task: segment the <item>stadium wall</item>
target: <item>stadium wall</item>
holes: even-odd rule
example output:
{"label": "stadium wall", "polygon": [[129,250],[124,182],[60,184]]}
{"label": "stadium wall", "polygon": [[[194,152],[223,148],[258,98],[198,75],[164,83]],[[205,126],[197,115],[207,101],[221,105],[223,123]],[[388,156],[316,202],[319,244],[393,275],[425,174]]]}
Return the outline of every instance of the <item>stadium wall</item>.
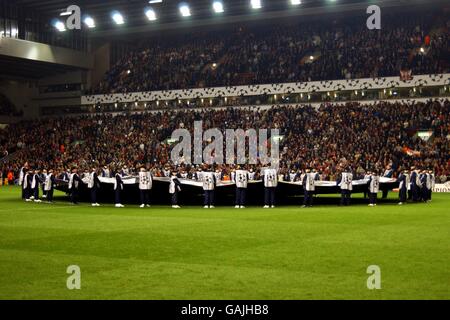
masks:
{"label": "stadium wall", "polygon": [[[32,98],[38,94],[38,89],[36,85],[31,82],[26,82],[14,80],[9,81],[3,81],[0,86],[0,92],[6,96],[14,105],[17,111],[23,111],[23,118],[29,118],[36,117],[40,114],[38,108],[33,107],[33,103]],[[22,119],[14,117],[2,117],[2,123],[8,123],[15,122]]]}
{"label": "stadium wall", "polygon": [[40,62],[63,65],[86,69],[92,69],[93,65],[93,60],[91,55],[83,52],[49,45],[35,42],[9,38],[0,38],[0,55],[22,59],[32,60]]}

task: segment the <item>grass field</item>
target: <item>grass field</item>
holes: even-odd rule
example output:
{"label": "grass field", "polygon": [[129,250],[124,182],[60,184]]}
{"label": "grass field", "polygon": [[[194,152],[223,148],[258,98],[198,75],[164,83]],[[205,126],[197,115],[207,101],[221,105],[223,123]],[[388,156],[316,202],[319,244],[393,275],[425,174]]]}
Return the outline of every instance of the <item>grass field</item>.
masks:
{"label": "grass field", "polygon": [[[19,188],[3,187],[0,191],[0,299],[450,299],[450,194],[434,194],[432,203],[401,206],[392,203],[371,208],[361,205],[343,208],[334,206],[319,206],[309,209],[287,207],[265,210],[256,207],[243,210],[226,207],[209,210],[198,207],[191,207],[175,210],[160,206],[144,209],[133,207],[118,209],[108,206],[93,208],[86,204],[71,206],[61,199],[53,205],[20,202]],[[67,290],[66,285],[67,275],[66,270],[69,265],[78,265],[81,269],[81,290]],[[365,272],[369,265],[378,265],[381,269],[381,290],[368,290],[366,284],[369,275]]]}

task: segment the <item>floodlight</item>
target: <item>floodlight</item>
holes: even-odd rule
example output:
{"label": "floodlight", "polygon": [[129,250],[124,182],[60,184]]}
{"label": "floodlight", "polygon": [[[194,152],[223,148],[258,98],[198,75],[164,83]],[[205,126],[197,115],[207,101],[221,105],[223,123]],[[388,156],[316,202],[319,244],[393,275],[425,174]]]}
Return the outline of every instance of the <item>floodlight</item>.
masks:
{"label": "floodlight", "polygon": [[62,32],[66,31],[66,29],[65,25],[62,21],[58,20],[54,20],[53,22],[53,26],[59,31]]}
{"label": "floodlight", "polygon": [[112,18],[117,25],[121,25],[125,23],[124,18],[120,12],[116,11],[115,10],[112,14]]}
{"label": "floodlight", "polygon": [[95,28],[95,22],[93,18],[89,16],[87,16],[84,18],[84,22],[88,28]]}
{"label": "floodlight", "polygon": [[214,1],[213,6],[214,11],[217,13],[223,13],[224,11],[223,3],[220,1]]}
{"label": "floodlight", "polygon": [[151,8],[148,8],[145,13],[148,19],[148,20],[153,21],[157,20],[156,12]]}
{"label": "floodlight", "polygon": [[187,17],[191,16],[190,8],[189,8],[188,4],[184,3],[181,3],[179,6],[179,10],[181,14],[183,17]]}
{"label": "floodlight", "polygon": [[258,9],[262,8],[261,0],[251,0],[251,7],[254,9]]}

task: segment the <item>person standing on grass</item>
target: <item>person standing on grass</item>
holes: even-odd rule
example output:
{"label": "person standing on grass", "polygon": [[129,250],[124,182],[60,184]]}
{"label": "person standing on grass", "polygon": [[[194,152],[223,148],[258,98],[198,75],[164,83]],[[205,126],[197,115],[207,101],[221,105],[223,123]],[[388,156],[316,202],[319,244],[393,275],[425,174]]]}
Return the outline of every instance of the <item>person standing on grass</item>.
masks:
{"label": "person standing on grass", "polygon": [[78,169],[76,168],[72,168],[71,173],[69,176],[68,191],[69,189],[70,199],[71,203],[75,205],[78,204],[79,188],[79,187],[83,182],[79,175],[78,174]]}
{"label": "person standing on grass", "polygon": [[39,170],[35,170],[33,175],[32,178],[31,187],[33,195],[32,196],[30,199],[31,199],[38,203],[42,201],[39,198],[39,187],[42,181],[41,182],[41,177],[39,173]]}
{"label": "person standing on grass", "polygon": [[235,182],[236,186],[236,199],[235,208],[245,208],[246,198],[246,193],[248,185],[249,178],[249,174],[247,170],[243,170],[240,166],[238,166],[236,171],[232,173],[232,180]]}
{"label": "person standing on grass", "polygon": [[368,182],[369,202],[369,206],[373,207],[377,205],[377,195],[379,191],[380,182],[380,178],[377,172],[377,170],[372,171],[374,172],[370,172],[369,183]]}
{"label": "person standing on grass", "polygon": [[89,173],[88,180],[88,188],[90,191],[91,201],[91,205],[94,207],[99,207],[100,205],[97,201],[97,192],[101,185],[97,172],[97,168],[92,168],[91,172]]}
{"label": "person standing on grass", "polygon": [[422,169],[419,175],[420,185],[420,198],[422,202],[426,202],[427,200],[427,185],[426,187],[427,181],[427,176],[426,171]]}
{"label": "person standing on grass", "polygon": [[264,200],[265,204],[263,208],[275,208],[275,193],[278,183],[278,181],[277,170],[273,168],[268,168],[263,171],[264,191],[265,192],[264,196]]}
{"label": "person standing on grass", "polygon": [[[370,180],[371,172],[368,170],[364,175],[363,179],[366,180],[370,181],[368,180]],[[365,200],[366,199],[368,194],[368,188],[365,188],[363,192],[363,196]]]}
{"label": "person standing on grass", "polygon": [[313,203],[313,197],[315,190],[315,184],[316,174],[312,172],[311,173],[311,168],[307,168],[305,173],[303,177],[302,184],[304,191],[304,197],[303,208],[310,207],[312,207]]}
{"label": "person standing on grass", "polygon": [[435,173],[434,175],[433,170],[429,170],[430,180],[431,188],[430,186],[428,198],[431,203],[432,198],[432,194],[433,190],[435,187]]}
{"label": "person standing on grass", "polygon": [[31,197],[32,195],[31,183],[32,181],[32,174],[33,174],[31,170],[28,170],[24,175],[23,183],[22,184],[22,188],[24,196],[25,201],[28,202],[32,201]]}
{"label": "person standing on grass", "polygon": [[42,198],[45,199],[47,198],[47,193],[44,187],[47,176],[48,173],[46,169],[43,169],[41,174],[40,175],[40,180],[42,181],[41,185],[42,189]]}
{"label": "person standing on grass", "polygon": [[419,199],[419,189],[418,182],[420,183],[418,175],[418,170],[413,166],[412,168],[411,166],[410,181],[411,196],[410,198],[413,202],[417,202]]}
{"label": "person standing on grass", "polygon": [[21,169],[20,167],[19,176],[19,186],[21,186],[22,192],[22,199],[26,199],[26,194],[24,186],[24,179],[26,174],[28,170],[28,162],[25,162],[24,166]]}
{"label": "person standing on grass", "polygon": [[115,207],[118,208],[122,208],[125,206],[121,204],[121,194],[124,188],[123,178],[120,172],[118,170],[115,174],[114,186],[115,198]]}
{"label": "person standing on grass", "polygon": [[172,208],[179,209],[180,207],[178,204],[178,193],[181,192],[181,184],[179,180],[175,171],[172,171],[171,174],[169,188],[169,194],[171,194],[171,198]]}
{"label": "person standing on grass", "polygon": [[426,169],[424,174],[425,176],[425,186],[424,190],[425,194],[424,197],[425,197],[424,201],[428,202],[432,199],[430,198],[431,194],[432,184],[432,180],[430,172],[427,170]]}
{"label": "person standing on grass", "polygon": [[204,208],[214,208],[215,198],[215,191],[216,183],[216,178],[214,173],[210,171],[204,171],[206,172],[202,172],[201,178],[203,186],[204,194]]}
{"label": "person standing on grass", "polygon": [[[394,172],[392,168],[392,165],[388,165],[386,168],[386,170],[384,172],[383,177],[388,178],[392,178]],[[385,199],[387,198],[388,194],[388,189],[384,189],[382,193],[382,198]]]}
{"label": "person standing on grass", "polygon": [[143,166],[140,170],[138,180],[139,178],[139,186],[141,203],[140,208],[149,207],[150,207],[150,193],[152,188],[152,184],[153,178],[151,172],[146,170]]}
{"label": "person standing on grass", "polygon": [[408,172],[407,170],[403,170],[405,171],[401,172],[398,178],[399,186],[399,205],[404,205],[402,204],[406,203],[407,196],[408,182]]}
{"label": "person standing on grass", "polygon": [[56,179],[55,177],[52,169],[50,169],[47,174],[46,177],[44,184],[44,189],[46,193],[46,198],[48,203],[53,203],[54,188],[56,184]]}
{"label": "person standing on grass", "polygon": [[337,181],[337,186],[339,186],[341,190],[341,196],[340,205],[346,206],[350,205],[350,201],[352,189],[352,185],[353,175],[350,168],[348,166],[341,174]]}

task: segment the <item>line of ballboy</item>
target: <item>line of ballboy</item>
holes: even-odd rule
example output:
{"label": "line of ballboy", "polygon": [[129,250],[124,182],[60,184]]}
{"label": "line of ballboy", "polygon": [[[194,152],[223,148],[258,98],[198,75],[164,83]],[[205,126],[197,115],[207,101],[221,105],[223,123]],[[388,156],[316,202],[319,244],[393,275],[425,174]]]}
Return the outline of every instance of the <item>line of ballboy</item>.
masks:
{"label": "line of ballboy", "polygon": [[[411,174],[406,170],[402,171],[398,177],[399,187],[399,205],[404,204],[408,198],[415,202],[420,201],[431,202],[431,194],[435,181],[434,173],[430,170],[417,170],[411,167]],[[42,202],[39,198],[39,186],[42,185],[44,193],[43,197],[49,202],[53,202],[53,192],[56,185],[56,178],[52,170],[45,172],[41,175],[38,170],[34,171],[29,170],[24,166],[20,171],[19,183],[22,187],[22,198],[26,201]],[[121,202],[121,194],[124,188],[124,179],[137,178],[140,192],[141,208],[150,207],[150,194],[153,184],[153,174],[145,168],[141,168],[137,176],[130,175],[128,170],[125,166],[120,172],[114,174],[114,184],[115,206],[119,208],[125,207]],[[68,188],[71,204],[77,204],[80,184],[86,184],[90,191],[92,206],[101,206],[97,202],[97,192],[101,186],[96,167],[90,172],[85,172],[83,179],[79,176],[77,168],[73,168],[70,174],[66,172],[62,173],[62,180],[68,181]],[[238,166],[231,174],[231,178],[236,187],[235,202],[235,208],[241,209],[245,208],[248,183],[255,180],[255,173]],[[214,208],[216,187],[221,178],[221,173],[210,171],[206,166],[204,171],[196,171],[195,180],[202,183],[204,194],[204,208]],[[264,185],[264,208],[275,208],[275,192],[278,185],[278,169],[268,167],[261,170],[262,178]],[[303,207],[312,207],[315,193],[315,185],[319,178],[319,174],[309,167],[300,177],[304,192],[304,198]],[[353,187],[353,175],[349,167],[342,171],[335,184],[341,188],[341,205],[350,205],[350,200]],[[380,190],[380,178],[377,172],[368,172],[365,177],[367,181],[367,192],[369,196],[369,206],[377,206],[377,195]],[[169,189],[171,196],[172,207],[178,209],[178,195],[181,190],[180,176],[177,171],[172,171],[167,174],[170,178]],[[390,167],[382,176],[392,176],[393,171]],[[109,177],[109,170],[106,166],[102,174]]]}

